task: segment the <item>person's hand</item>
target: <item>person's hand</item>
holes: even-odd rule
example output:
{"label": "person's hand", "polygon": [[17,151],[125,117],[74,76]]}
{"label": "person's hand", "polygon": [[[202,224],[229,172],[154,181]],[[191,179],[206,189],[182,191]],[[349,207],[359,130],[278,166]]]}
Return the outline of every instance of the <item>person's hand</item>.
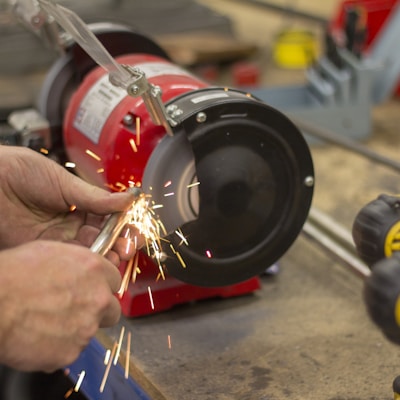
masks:
{"label": "person's hand", "polygon": [[114,295],[119,289],[122,280],[119,271],[110,261],[82,246],[54,241],[37,240],[11,249],[0,252],[0,305],[1,309],[0,330],[0,362],[16,369],[27,371],[36,371],[40,370],[49,372],[67,365],[73,362],[95,334],[98,328],[115,324],[120,316],[120,304]]}
{"label": "person's hand", "polygon": [[[26,148],[4,146],[0,146],[0,202],[1,206],[0,231],[0,249],[8,248],[37,239],[47,239],[63,241],[78,241],[87,246],[91,244],[97,235],[102,222],[105,215],[118,211],[123,211],[134,201],[130,193],[112,193],[89,184],[67,171],[59,165],[40,154]],[[121,240],[114,249],[116,252],[108,254],[116,265],[119,257],[126,260],[132,257],[135,250],[132,246],[127,246]]]}

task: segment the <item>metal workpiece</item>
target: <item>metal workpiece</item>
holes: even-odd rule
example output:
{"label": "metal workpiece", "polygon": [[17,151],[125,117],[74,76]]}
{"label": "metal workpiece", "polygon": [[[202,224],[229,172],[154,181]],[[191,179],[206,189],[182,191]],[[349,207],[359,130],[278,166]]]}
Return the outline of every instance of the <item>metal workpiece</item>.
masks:
{"label": "metal workpiece", "polygon": [[[118,238],[120,234],[123,229],[129,222],[131,218],[130,214],[132,207],[130,207],[125,210],[126,211],[113,213],[107,220],[105,224],[97,237],[89,249],[94,253],[96,253],[105,256],[112,247]],[[134,202],[138,200],[142,194],[142,191],[136,187],[127,189],[127,191],[132,193],[135,197]]]}

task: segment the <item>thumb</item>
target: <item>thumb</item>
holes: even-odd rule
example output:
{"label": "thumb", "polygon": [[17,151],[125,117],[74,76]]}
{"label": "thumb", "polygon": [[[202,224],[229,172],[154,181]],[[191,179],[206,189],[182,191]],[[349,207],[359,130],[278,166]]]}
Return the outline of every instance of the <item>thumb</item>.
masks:
{"label": "thumb", "polygon": [[99,215],[105,215],[120,211],[126,210],[134,201],[135,197],[132,193],[126,192],[119,192],[113,193],[86,182],[80,178],[70,173],[69,173],[64,180],[62,189],[65,200],[70,205],[75,205],[78,210]]}

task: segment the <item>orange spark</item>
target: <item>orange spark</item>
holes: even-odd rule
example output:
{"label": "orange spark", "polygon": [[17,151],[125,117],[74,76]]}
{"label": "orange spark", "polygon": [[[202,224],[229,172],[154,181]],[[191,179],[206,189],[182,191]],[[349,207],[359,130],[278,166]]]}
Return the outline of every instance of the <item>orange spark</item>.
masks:
{"label": "orange spark", "polygon": [[[126,240],[127,240],[125,253],[128,254],[129,254],[131,247],[133,241],[132,240],[130,237],[130,232],[129,228],[126,232],[126,234],[124,236]],[[135,242],[134,240],[135,246],[135,250],[137,247],[137,240],[135,235]]]}
{"label": "orange spark", "polygon": [[212,254],[210,250],[208,250],[207,249],[206,254],[208,258],[212,258]]}
{"label": "orange spark", "polygon": [[188,242],[186,238],[183,234],[181,230],[179,229],[175,231],[175,234],[183,241],[181,242],[188,246]]}
{"label": "orange spark", "polygon": [[48,155],[49,151],[45,148],[40,148],[40,152],[43,154]]}
{"label": "orange spark", "polygon": [[119,344],[115,342],[112,349],[110,358],[106,367],[101,384],[99,389],[100,393],[103,393],[105,386],[110,370],[112,362],[113,359],[118,345]]}
{"label": "orange spark", "polygon": [[159,273],[163,281],[164,280],[165,282],[165,275],[162,267],[160,263],[159,268]]}
{"label": "orange spark", "polygon": [[123,339],[125,331],[125,327],[123,326],[122,326],[119,339],[117,348],[114,360],[114,365],[116,365],[118,361],[121,349]]}
{"label": "orange spark", "polygon": [[172,348],[171,341],[171,337],[172,336],[168,335],[168,348],[171,349]]}
{"label": "orange spark", "polygon": [[98,168],[96,172],[99,173],[97,174],[104,173],[104,168],[99,168],[99,170]]}
{"label": "orange spark", "polygon": [[129,142],[133,151],[135,152],[139,151],[138,150],[135,142],[132,137],[130,140],[129,138]]}
{"label": "orange spark", "polygon": [[150,301],[152,310],[154,310],[154,303],[152,294],[150,286],[148,286],[148,290],[149,296]]}
{"label": "orange spark", "polygon": [[69,211],[72,212],[76,210],[77,208],[77,206],[73,204],[73,206],[72,204],[69,208]]}
{"label": "orange spark", "polygon": [[133,271],[132,276],[132,283],[135,283],[137,278],[137,274],[139,273],[138,269],[135,268]]}
{"label": "orange spark", "polygon": [[165,188],[171,185],[172,183],[172,181],[168,181],[164,184],[164,188]]}
{"label": "orange spark", "polygon": [[120,191],[125,191],[127,188],[125,184],[124,186],[124,184],[120,182],[116,182],[115,185],[115,186],[119,188]]}
{"label": "orange spark", "polygon": [[86,373],[85,370],[82,370],[80,374],[79,373],[79,377],[75,386],[74,389],[75,392],[78,392],[80,388]]}
{"label": "orange spark", "polygon": [[129,280],[131,276],[132,272],[132,267],[134,259],[138,253],[136,253],[134,257],[130,259],[126,267],[126,268],[121,284],[120,288],[117,293],[120,298],[122,298],[123,295],[126,291],[128,287]]}
{"label": "orange spark", "polygon": [[140,117],[136,117],[136,141],[138,146],[140,145],[141,125],[140,126],[141,122]]}
{"label": "orange spark", "polygon": [[128,379],[129,377],[129,367],[131,343],[131,333],[129,330],[127,337],[127,346],[125,362],[125,378]]}
{"label": "orange spark", "polygon": [[101,161],[101,158],[96,154],[92,151],[88,149],[85,150],[86,154],[87,154],[91,157],[95,159],[97,161]]}
{"label": "orange spark", "polygon": [[74,391],[74,388],[70,388],[65,394],[64,397],[65,399],[69,398]]}
{"label": "orange spark", "polygon": [[175,252],[176,256],[180,262],[184,269],[185,267],[186,269],[186,265],[182,257],[178,251]]}
{"label": "orange spark", "polygon": [[110,359],[111,354],[111,350],[109,349],[107,349],[104,360],[104,365],[107,365]]}
{"label": "orange spark", "polygon": [[132,275],[132,283],[135,283],[136,281],[136,279],[138,274],[141,274],[141,270],[138,267],[136,262],[136,266],[135,264]]}
{"label": "orange spark", "polygon": [[65,162],[64,166],[67,168],[75,168],[76,166],[76,164],[72,162]]}
{"label": "orange spark", "polygon": [[175,195],[174,194],[174,192],[172,192],[164,194],[164,197],[167,197]]}
{"label": "orange spark", "polygon": [[187,188],[190,188],[200,185],[200,182],[197,182],[187,185]]}

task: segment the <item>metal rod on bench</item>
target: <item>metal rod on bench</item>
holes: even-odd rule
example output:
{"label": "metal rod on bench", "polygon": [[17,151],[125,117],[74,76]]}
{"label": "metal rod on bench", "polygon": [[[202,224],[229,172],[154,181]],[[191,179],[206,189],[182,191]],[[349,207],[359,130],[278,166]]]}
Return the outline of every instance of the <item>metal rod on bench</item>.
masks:
{"label": "metal rod on bench", "polygon": [[303,234],[321,247],[325,251],[337,259],[359,277],[364,279],[370,275],[370,271],[368,267],[358,256],[349,231],[344,227],[336,222],[328,215],[312,206],[307,220],[303,227]]}
{"label": "metal rod on bench", "polygon": [[337,134],[330,130],[302,120],[292,117],[290,118],[298,128],[305,133],[325,141],[361,155],[373,161],[391,168],[397,172],[400,172],[400,163],[377,153],[366,146],[347,137]]}

